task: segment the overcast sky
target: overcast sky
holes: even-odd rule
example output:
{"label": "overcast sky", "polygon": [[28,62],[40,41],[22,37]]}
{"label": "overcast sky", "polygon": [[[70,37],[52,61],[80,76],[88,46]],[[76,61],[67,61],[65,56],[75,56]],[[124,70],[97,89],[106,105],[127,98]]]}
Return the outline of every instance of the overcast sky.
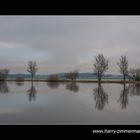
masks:
{"label": "overcast sky", "polygon": [[32,60],[37,62],[38,66],[38,73],[43,74],[63,72],[66,72],[77,69],[80,72],[92,72],[94,59],[99,53],[103,53],[106,58],[110,60],[108,73],[119,73],[118,66],[116,65],[121,55],[126,55],[129,61],[129,67],[140,67],[140,16],[0,16],[0,68],[6,68],[10,69],[10,73],[26,73],[27,65],[28,61]]}

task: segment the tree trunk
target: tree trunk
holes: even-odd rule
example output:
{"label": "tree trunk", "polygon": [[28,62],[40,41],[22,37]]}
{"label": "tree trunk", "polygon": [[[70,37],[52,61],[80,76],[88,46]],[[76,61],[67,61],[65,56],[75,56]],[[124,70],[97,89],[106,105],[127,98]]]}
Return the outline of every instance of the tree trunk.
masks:
{"label": "tree trunk", "polygon": [[101,83],[101,76],[102,75],[98,74],[98,82]]}
{"label": "tree trunk", "polygon": [[126,77],[125,73],[123,77],[124,83],[126,79]]}
{"label": "tree trunk", "polygon": [[33,74],[31,74],[31,81],[33,81]]}
{"label": "tree trunk", "polygon": [[31,82],[31,87],[33,87],[33,79]]}

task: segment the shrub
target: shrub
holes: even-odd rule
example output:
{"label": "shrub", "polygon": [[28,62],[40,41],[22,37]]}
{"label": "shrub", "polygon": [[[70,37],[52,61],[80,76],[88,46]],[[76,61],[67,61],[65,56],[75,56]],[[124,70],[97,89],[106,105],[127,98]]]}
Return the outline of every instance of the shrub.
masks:
{"label": "shrub", "polygon": [[59,76],[57,75],[50,75],[47,80],[48,81],[47,84],[50,88],[58,88],[59,84],[58,80],[59,82]]}
{"label": "shrub", "polygon": [[24,78],[22,77],[17,77],[15,80],[17,86],[20,86],[24,84]]}
{"label": "shrub", "polygon": [[66,79],[70,79],[72,81],[76,80],[79,76],[79,74],[77,70],[73,71],[70,71],[72,72],[66,73],[65,77],[66,75]]}
{"label": "shrub", "polygon": [[24,78],[22,77],[16,77],[15,81],[18,82],[23,82],[24,80]]}
{"label": "shrub", "polygon": [[57,75],[50,75],[47,80],[48,81],[59,81],[59,76]]}

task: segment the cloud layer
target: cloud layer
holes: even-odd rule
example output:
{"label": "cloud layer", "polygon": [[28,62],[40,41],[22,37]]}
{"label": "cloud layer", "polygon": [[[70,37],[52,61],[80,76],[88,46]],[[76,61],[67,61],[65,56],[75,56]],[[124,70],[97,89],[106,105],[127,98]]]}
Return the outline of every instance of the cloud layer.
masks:
{"label": "cloud layer", "polygon": [[82,72],[92,72],[92,65],[94,58],[97,54],[102,53],[110,60],[110,64],[109,73],[119,73],[118,68],[116,64],[119,59],[120,55],[127,55],[131,67],[138,67],[140,64],[139,60],[140,58],[139,51],[140,53],[140,16],[0,16],[0,68],[8,67],[11,71],[11,73],[18,73],[22,72],[26,73],[26,65],[29,60],[33,60],[37,61],[39,69],[38,73],[50,73],[70,71],[71,70],[76,69]]}

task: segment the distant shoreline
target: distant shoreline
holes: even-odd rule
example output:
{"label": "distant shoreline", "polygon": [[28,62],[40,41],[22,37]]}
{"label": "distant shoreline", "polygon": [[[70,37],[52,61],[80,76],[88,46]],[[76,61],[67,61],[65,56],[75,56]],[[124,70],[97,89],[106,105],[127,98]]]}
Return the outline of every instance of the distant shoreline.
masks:
{"label": "distant shoreline", "polygon": [[[78,80],[74,81],[68,80],[60,80],[56,81],[44,80],[33,80],[33,82],[67,82],[65,83],[69,82],[73,82],[84,83],[98,83],[98,81],[96,80]],[[140,84],[140,81],[125,81],[125,82],[121,80],[117,81],[112,81],[114,80],[110,81],[112,80],[103,80],[105,81],[101,81],[101,83],[117,83],[121,84],[126,83],[131,83]],[[32,80],[25,80],[21,81],[11,80],[5,80],[8,81],[22,82],[32,82]]]}

